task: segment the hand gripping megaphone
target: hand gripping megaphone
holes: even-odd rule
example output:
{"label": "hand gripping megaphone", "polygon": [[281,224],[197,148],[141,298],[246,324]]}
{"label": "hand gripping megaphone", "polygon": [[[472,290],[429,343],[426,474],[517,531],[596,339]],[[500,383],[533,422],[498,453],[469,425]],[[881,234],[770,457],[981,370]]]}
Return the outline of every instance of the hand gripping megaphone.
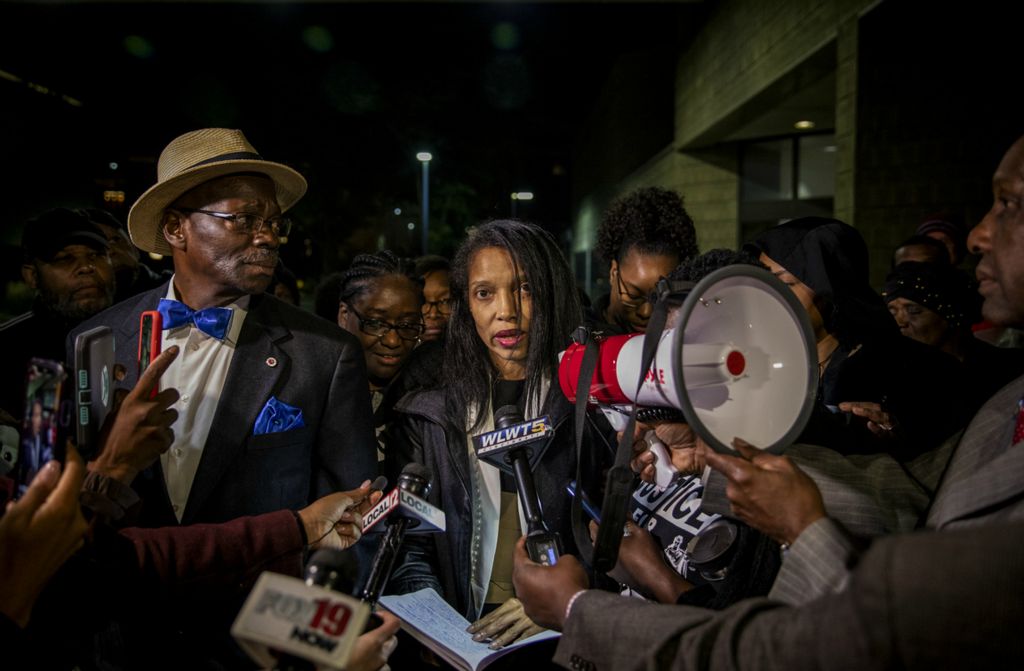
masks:
{"label": "hand gripping megaphone", "polygon": [[[662,333],[653,362],[640,382],[644,333],[608,337],[599,343],[598,363],[588,391],[590,402],[628,414],[634,405],[647,408],[673,408],[681,411],[687,422],[711,448],[728,453],[733,437],[740,437],[765,450],[781,451],[801,433],[811,414],[817,391],[818,373],[816,343],[807,313],[787,286],[765,270],[749,265],[732,265],[710,273],[690,290],[668,327]],[[567,398],[575,401],[585,346],[575,343],[561,354],[559,383]]]}

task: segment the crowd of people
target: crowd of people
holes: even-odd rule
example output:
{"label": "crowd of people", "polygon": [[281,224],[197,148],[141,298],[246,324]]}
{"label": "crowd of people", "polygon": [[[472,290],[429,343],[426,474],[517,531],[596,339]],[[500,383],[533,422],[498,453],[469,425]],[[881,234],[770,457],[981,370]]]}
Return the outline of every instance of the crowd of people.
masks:
{"label": "crowd of people", "polygon": [[[18,461],[0,464],[7,502],[0,524],[0,638],[13,669],[253,668],[230,636],[231,621],[261,571],[299,575],[311,549],[341,548],[365,577],[377,541],[362,537],[362,516],[382,495],[370,483],[382,473],[393,483],[413,464],[424,466],[432,484],[426,500],[445,513],[446,531],[405,537],[385,591],[395,595],[431,588],[472,624],[464,635],[497,649],[547,628],[563,631],[561,638],[523,648],[502,660],[508,667],[560,665],[572,669],[1016,667],[1024,663],[1024,646],[1015,634],[1024,621],[1024,526],[1024,357],[1020,349],[978,338],[977,327],[1024,328],[1024,137],[1012,145],[995,171],[993,209],[971,230],[949,213],[931,215],[894,251],[892,268],[880,293],[868,281],[868,248],[857,229],[839,220],[809,217],[781,222],[734,250],[698,251],[695,225],[677,192],[641,187],[610,204],[599,227],[597,251],[609,267],[608,294],[591,298],[579,288],[555,238],[538,224],[498,219],[471,227],[454,256],[407,259],[386,250],[357,255],[345,271],[321,279],[310,311],[278,252],[292,225],[287,213],[307,191],[302,174],[262,157],[239,130],[201,129],[175,138],[160,154],[156,183],[133,204],[125,224],[103,210],[59,208],[41,214],[24,225],[22,275],[36,295],[31,311],[0,326],[4,351],[0,422],[20,431]],[[797,440],[777,456],[736,437],[731,453],[717,452],[672,412],[637,425],[629,467],[633,475],[615,567],[606,573],[593,568],[602,522],[582,515],[579,501],[605,502],[620,436],[601,412],[566,399],[558,380],[560,355],[573,340],[660,331],[662,306],[672,315],[693,285],[717,269],[739,264],[775,275],[805,310],[817,355],[813,409]],[[115,334],[115,397],[96,448],[83,456],[58,428],[61,418],[39,394],[27,403],[25,372],[42,361],[73,362],[75,337],[100,325]],[[516,477],[477,455],[473,438],[494,431],[507,408],[549,421],[552,435],[530,467],[545,525],[561,539],[561,557],[542,565],[527,554],[524,491]],[[399,630],[400,620],[380,609],[381,625],[361,635],[346,669],[435,668],[446,664]],[[162,315],[161,354],[145,369],[138,367],[140,316],[149,310]],[[665,444],[677,476],[668,487],[657,485],[649,431]],[[140,251],[170,256],[174,270],[160,275],[140,262]],[[697,548],[724,540],[727,548],[712,565]],[[960,268],[970,253],[977,258],[977,281]]]}

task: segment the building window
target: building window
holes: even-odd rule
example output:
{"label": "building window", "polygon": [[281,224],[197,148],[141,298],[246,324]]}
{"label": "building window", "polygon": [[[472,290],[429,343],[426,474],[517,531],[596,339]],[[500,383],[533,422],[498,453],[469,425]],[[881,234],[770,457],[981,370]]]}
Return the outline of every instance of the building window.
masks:
{"label": "building window", "polygon": [[833,133],[805,134],[745,142],[740,145],[740,239],[746,241],[764,230],[785,220],[807,216],[832,217],[835,191],[835,139]]}

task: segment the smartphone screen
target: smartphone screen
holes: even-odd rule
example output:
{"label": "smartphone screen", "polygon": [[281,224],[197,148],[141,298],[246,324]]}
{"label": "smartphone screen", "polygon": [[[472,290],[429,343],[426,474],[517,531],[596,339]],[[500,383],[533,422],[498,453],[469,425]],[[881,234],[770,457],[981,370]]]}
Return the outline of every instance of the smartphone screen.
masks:
{"label": "smartphone screen", "polygon": [[17,463],[20,446],[20,434],[15,427],[7,425],[0,425],[0,518],[4,514],[7,502],[15,498],[16,488],[13,476]]}
{"label": "smartphone screen", "polygon": [[[149,365],[161,352],[162,336],[162,315],[156,311],[146,311],[141,314],[138,357],[138,376],[140,377]],[[150,397],[156,396],[158,390],[155,386]]]}
{"label": "smartphone screen", "polygon": [[64,393],[65,372],[63,366],[57,361],[34,358],[28,364],[25,385],[25,406],[18,457],[13,469],[17,498],[22,495],[37,473],[48,461],[55,459],[63,463],[65,454],[64,444],[69,422],[70,404],[65,402]]}

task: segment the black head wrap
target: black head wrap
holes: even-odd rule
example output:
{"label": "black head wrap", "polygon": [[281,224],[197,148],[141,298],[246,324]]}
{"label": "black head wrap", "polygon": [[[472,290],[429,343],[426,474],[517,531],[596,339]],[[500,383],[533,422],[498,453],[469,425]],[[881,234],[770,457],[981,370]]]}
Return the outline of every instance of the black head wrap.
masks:
{"label": "black head wrap", "polygon": [[881,299],[869,284],[868,252],[865,242],[856,229],[838,220],[818,217],[807,217],[792,220],[769,229],[744,246],[744,250],[756,257],[764,253],[814,291],[816,304],[824,322],[825,329],[846,345],[857,345],[869,340],[897,335],[896,326]]}
{"label": "black head wrap", "polygon": [[954,328],[976,322],[980,315],[980,298],[969,279],[962,273],[950,266],[918,262],[905,262],[895,267],[889,274],[882,293],[883,298],[887,303],[898,298],[903,298],[921,305],[939,314]]}

